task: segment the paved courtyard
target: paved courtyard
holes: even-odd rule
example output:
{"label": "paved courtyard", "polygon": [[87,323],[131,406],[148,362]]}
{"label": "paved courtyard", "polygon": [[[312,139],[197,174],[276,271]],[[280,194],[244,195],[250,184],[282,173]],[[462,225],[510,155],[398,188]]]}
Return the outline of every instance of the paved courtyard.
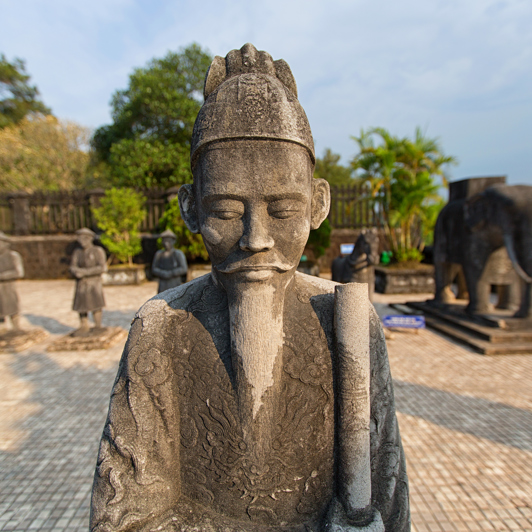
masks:
{"label": "paved courtyard", "polygon": [[[388,342],[400,426],[407,459],[410,482],[413,531],[532,530],[532,356],[520,355],[485,357],[474,353],[428,330],[397,333]],[[78,317],[70,308],[74,287],[73,281],[25,281],[18,284],[26,324],[43,327],[51,334],[48,340],[17,355],[0,354],[0,530],[87,531],[91,485],[99,438],[101,434],[122,345],[104,351],[48,353],[44,350],[49,341],[72,330],[78,324]],[[103,323],[127,328],[137,308],[157,291],[155,282],[136,287],[106,287],[107,306]],[[381,314],[388,311],[385,305],[392,298],[378,295],[376,305]]]}

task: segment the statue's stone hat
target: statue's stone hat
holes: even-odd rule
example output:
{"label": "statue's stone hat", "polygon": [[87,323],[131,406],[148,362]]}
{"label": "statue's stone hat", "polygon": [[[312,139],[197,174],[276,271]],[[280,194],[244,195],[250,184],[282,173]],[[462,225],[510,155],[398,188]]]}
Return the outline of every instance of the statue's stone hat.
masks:
{"label": "statue's stone hat", "polygon": [[171,238],[175,240],[177,239],[176,235],[172,230],[168,229],[164,230],[160,235],[159,234],[160,238]]}
{"label": "statue's stone hat", "polygon": [[79,236],[82,235],[86,235],[94,237],[97,235],[93,231],[88,228],[84,227],[84,228],[79,229],[74,233]]}
{"label": "statue's stone hat", "polygon": [[233,50],[224,58],[216,56],[210,66],[205,79],[204,92],[205,102],[199,113],[194,126],[191,144],[191,166],[194,168],[197,157],[205,145],[216,141],[234,139],[269,139],[293,142],[306,148],[314,164],[315,160],[314,145],[309,123],[305,113],[297,98],[297,88],[295,80],[288,64],[283,60],[274,61],[268,53],[258,50],[251,44],[246,44],[239,50]]}

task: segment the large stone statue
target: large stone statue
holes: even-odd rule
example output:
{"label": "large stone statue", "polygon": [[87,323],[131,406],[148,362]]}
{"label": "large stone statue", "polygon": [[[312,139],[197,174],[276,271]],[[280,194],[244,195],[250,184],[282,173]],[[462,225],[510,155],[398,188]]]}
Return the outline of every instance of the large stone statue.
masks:
{"label": "large stone statue", "polygon": [[76,279],[76,287],[73,305],[73,310],[78,312],[80,316],[80,328],[74,332],[74,336],[83,336],[89,334],[90,328],[87,313],[92,312],[96,330],[102,329],[102,310],[105,304],[103,293],[101,274],[107,270],[105,251],[100,247],[93,244],[95,233],[86,227],[75,232],[79,246],[74,252],[71,259],[70,272]]}
{"label": "large stone statue", "polygon": [[314,148],[308,120],[298,101],[296,85],[288,65],[249,45],[214,59],[205,80],[205,102],[197,118],[192,139],[190,159],[195,183],[179,188],[181,213],[190,231],[201,233],[213,266],[213,273],[158,295],[143,306],[133,322],[112,393],[108,417],[102,437],[92,495],[91,526],[92,532],[145,531],[272,531],[281,532],[382,530],[400,532],[409,530],[408,482],[394,407],[392,383],[382,329],[363,284],[342,285],[296,272],[310,230],[318,227],[327,215],[330,200],[328,183],[313,178]]}
{"label": "large stone statue", "polygon": [[0,316],[4,321],[7,317],[11,319],[13,330],[20,330],[19,300],[15,287],[15,281],[24,277],[24,268],[22,259],[19,253],[14,251],[10,250],[10,239],[2,232],[0,232]]}
{"label": "large stone statue", "polygon": [[351,254],[337,257],[332,264],[332,280],[341,283],[355,282],[368,284],[368,292],[370,301],[373,301],[375,285],[375,266],[379,261],[379,237],[376,229],[370,229],[366,230],[362,230],[355,243]]}
{"label": "large stone statue", "polygon": [[175,248],[176,236],[171,230],[166,230],[160,235],[164,249],[157,251],[154,257],[151,270],[153,275],[159,278],[158,293],[179,286],[183,283],[183,278],[186,274],[188,269],[186,258],[183,252]]}
{"label": "large stone statue", "polygon": [[[458,264],[462,267],[469,295],[469,302],[466,311],[472,314],[492,311],[489,299],[491,284],[513,285],[513,293],[508,306],[518,306],[514,317],[532,319],[532,218],[530,214],[532,207],[532,186],[497,184],[467,198],[460,198],[448,203],[439,214],[434,233],[434,255],[436,288],[435,301],[439,303],[451,302],[454,298],[449,286],[457,272]],[[510,275],[510,263],[516,271]]]}

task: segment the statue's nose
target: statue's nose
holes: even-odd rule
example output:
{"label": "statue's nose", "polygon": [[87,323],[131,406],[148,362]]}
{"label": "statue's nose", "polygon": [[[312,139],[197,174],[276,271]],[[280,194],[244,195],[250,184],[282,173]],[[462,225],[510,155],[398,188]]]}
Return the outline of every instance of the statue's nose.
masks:
{"label": "statue's nose", "polygon": [[274,244],[274,240],[269,233],[267,226],[258,216],[252,216],[246,225],[244,233],[241,238],[239,243],[242,250],[254,252],[266,251],[272,248]]}

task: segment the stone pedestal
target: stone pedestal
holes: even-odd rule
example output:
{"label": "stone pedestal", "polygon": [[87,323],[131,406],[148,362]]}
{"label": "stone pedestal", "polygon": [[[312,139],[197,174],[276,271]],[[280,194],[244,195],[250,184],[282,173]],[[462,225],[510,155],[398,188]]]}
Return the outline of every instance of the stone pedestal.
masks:
{"label": "stone pedestal", "polygon": [[13,352],[17,353],[29,348],[34,344],[42,342],[48,336],[47,332],[40,328],[36,328],[28,330],[10,330],[0,334],[0,352]]}
{"label": "stone pedestal", "polygon": [[120,327],[104,327],[100,328],[92,328],[86,336],[75,336],[71,333],[56,340],[48,346],[47,351],[53,352],[62,351],[86,351],[91,350],[106,349],[124,340],[127,335],[126,331]]}
{"label": "stone pedestal", "polygon": [[434,267],[430,265],[419,264],[419,268],[404,268],[375,266],[375,291],[379,293],[390,294],[433,293],[435,289],[434,276]]}
{"label": "stone pedestal", "polygon": [[113,266],[108,269],[108,271],[102,274],[102,279],[103,285],[136,285],[141,284],[146,281],[146,276],[145,265],[134,265],[132,266],[126,265],[120,266]]}

